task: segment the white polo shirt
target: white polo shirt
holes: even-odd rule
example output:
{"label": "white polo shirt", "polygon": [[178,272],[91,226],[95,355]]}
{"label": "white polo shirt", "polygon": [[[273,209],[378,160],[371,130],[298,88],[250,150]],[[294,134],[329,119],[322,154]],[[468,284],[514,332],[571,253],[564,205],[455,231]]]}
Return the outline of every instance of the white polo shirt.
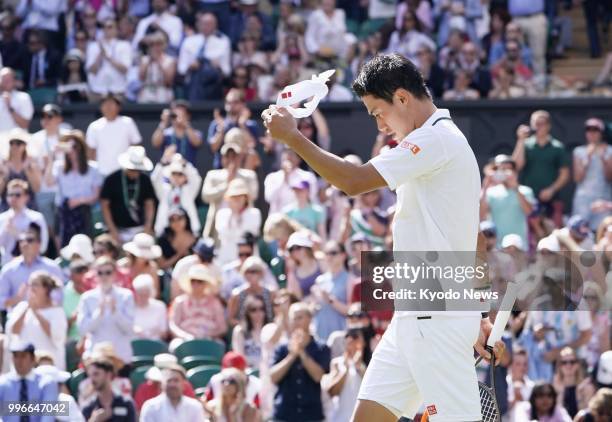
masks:
{"label": "white polo shirt", "polygon": [[464,135],[450,119],[449,110],[437,109],[421,127],[414,130],[400,142],[397,147],[388,150],[375,157],[370,161],[387,183],[390,189],[395,190],[397,194],[396,210],[392,227],[394,246],[394,251],[476,251],[479,217],[480,171],[475,156]]}
{"label": "white polo shirt", "polygon": [[101,117],[90,124],[86,133],[86,142],[89,147],[96,150],[96,156],[99,171],[103,176],[107,176],[120,168],[118,160],[118,156],[125,151],[132,145],[141,143],[142,138],[138,129],[134,121],[131,117],[118,115],[113,121],[108,121],[105,117]]}

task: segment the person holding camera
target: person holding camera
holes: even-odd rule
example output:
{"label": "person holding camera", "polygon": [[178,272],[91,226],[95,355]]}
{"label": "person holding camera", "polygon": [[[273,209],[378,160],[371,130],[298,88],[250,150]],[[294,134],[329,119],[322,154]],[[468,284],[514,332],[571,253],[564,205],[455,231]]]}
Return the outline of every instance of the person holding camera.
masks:
{"label": "person holding camera", "polygon": [[490,164],[485,167],[484,172],[485,176],[481,193],[480,204],[480,214],[481,220],[485,220],[489,214],[497,229],[498,247],[501,247],[501,242],[507,234],[516,234],[520,236],[524,245],[528,245],[528,229],[527,218],[531,213],[536,203],[533,191],[530,187],[519,184],[517,170],[515,161],[508,155],[501,154],[496,156]]}
{"label": "person holding camera", "polygon": [[159,124],[152,136],[151,142],[154,147],[165,151],[169,146],[173,145],[178,153],[195,167],[197,166],[196,162],[197,150],[203,143],[201,132],[193,128],[191,124],[191,119],[190,106],[188,102],[181,100],[172,102],[169,109],[164,109],[161,115]]}

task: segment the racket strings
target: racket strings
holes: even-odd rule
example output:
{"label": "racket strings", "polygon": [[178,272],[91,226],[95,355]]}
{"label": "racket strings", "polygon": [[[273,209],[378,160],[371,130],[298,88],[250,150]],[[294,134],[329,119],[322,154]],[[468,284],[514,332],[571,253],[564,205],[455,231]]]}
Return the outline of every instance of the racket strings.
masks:
{"label": "racket strings", "polygon": [[485,384],[479,383],[479,389],[481,408],[482,422],[499,422],[499,415],[496,401],[495,397],[493,393]]}

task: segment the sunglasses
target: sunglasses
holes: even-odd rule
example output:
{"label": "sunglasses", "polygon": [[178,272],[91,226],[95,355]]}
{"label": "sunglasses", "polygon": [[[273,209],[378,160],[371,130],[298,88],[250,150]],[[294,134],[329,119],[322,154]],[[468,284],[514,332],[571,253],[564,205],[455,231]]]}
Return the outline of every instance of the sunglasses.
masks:
{"label": "sunglasses", "polygon": [[260,274],[261,272],[261,270],[257,269],[249,269],[244,272],[247,274]]}
{"label": "sunglasses", "polygon": [[242,252],[238,253],[238,255],[240,258],[246,258],[251,256],[252,254],[248,252]]}
{"label": "sunglasses", "polygon": [[252,313],[255,312],[264,312],[265,310],[266,309],[262,306],[260,307],[253,307],[248,309],[248,312]]}
{"label": "sunglasses", "polygon": [[349,318],[361,318],[366,316],[366,313],[364,312],[358,312],[354,313],[348,313],[347,316]]}
{"label": "sunglasses", "polygon": [[227,379],[223,379],[222,382],[223,385],[237,385],[238,383],[236,379],[232,378],[225,378]]}
{"label": "sunglasses", "polygon": [[192,284],[195,283],[201,284],[206,283],[206,281],[198,279],[192,279],[190,280]]}
{"label": "sunglasses", "polygon": [[19,198],[23,196],[23,193],[19,192],[15,192],[11,193],[7,193],[7,197],[12,197]]}
{"label": "sunglasses", "polygon": [[326,254],[324,255],[331,256],[336,256],[341,254],[341,252],[339,251],[328,251],[324,253]]}
{"label": "sunglasses", "polygon": [[302,249],[302,247],[300,246],[292,246],[292,247],[288,249],[290,253],[297,250]]}
{"label": "sunglasses", "polygon": [[573,365],[577,363],[579,361],[575,360],[562,360],[561,363],[561,365]]}
{"label": "sunglasses", "polygon": [[110,276],[115,272],[112,270],[98,270],[97,273],[97,275],[101,277],[106,276]]}
{"label": "sunglasses", "polygon": [[25,237],[20,239],[19,238],[19,242],[24,242],[28,244],[31,244],[37,242],[37,239],[34,237]]}
{"label": "sunglasses", "polygon": [[593,132],[591,131],[597,132],[601,132],[601,130],[597,127],[586,127],[585,130],[587,132]]}

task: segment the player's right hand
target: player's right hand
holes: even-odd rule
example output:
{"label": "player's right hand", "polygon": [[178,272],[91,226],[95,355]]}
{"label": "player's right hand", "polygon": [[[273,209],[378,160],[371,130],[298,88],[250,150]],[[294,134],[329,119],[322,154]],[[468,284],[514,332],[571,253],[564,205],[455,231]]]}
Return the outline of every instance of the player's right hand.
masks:
{"label": "player's right hand", "polygon": [[297,127],[297,123],[294,117],[289,113],[285,107],[280,107],[272,104],[270,107],[263,111],[261,115],[264,125],[272,138],[287,144],[295,135],[299,134]]}
{"label": "player's right hand", "polygon": [[[474,344],[474,348],[480,356],[482,356],[486,361],[490,362],[491,358],[491,354],[486,348],[487,341],[492,329],[493,325],[490,320],[487,318],[481,320],[481,327],[478,339],[476,343]],[[495,343],[493,348],[493,352],[495,356],[495,361],[496,365],[498,365],[505,351],[505,343],[500,340]]]}

